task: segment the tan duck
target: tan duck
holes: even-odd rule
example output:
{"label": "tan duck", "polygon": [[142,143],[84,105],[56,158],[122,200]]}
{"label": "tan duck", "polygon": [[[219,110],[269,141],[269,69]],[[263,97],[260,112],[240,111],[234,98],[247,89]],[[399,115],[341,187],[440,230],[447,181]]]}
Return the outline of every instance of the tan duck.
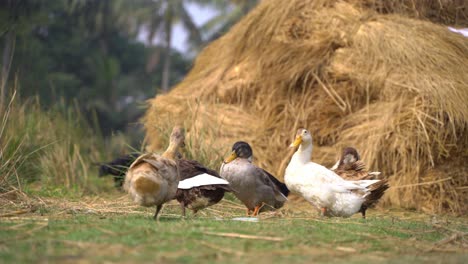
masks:
{"label": "tan duck", "polygon": [[[360,158],[360,156],[356,149],[351,147],[347,147],[343,150],[339,161],[335,165],[332,169],[334,172],[346,180],[377,180],[381,172],[370,172],[366,169],[366,165]],[[374,206],[379,200],[383,195],[385,191],[389,188],[388,182],[386,179],[382,179],[376,183],[369,186],[370,194],[366,198],[359,211],[364,219],[366,216],[366,210]]]}
{"label": "tan duck", "polygon": [[245,142],[239,141],[233,145],[231,154],[223,163],[220,170],[221,177],[227,180],[235,191],[234,194],[247,208],[247,215],[257,216],[260,211],[271,210],[281,208],[286,201],[289,191],[285,184],[280,182],[276,178],[266,171],[258,167],[252,163],[253,151],[249,144]]}
{"label": "tan duck", "polygon": [[129,168],[126,175],[123,189],[129,193],[134,202],[140,205],[148,207],[152,206],[156,206],[156,211],[154,215],[154,219],[158,219],[158,215],[161,209],[163,204],[175,198],[179,181],[179,171],[176,159],[179,147],[183,146],[185,137],[183,128],[179,127],[174,127],[171,134],[168,149],[161,155],[151,153],[143,154],[134,161]]}
{"label": "tan duck", "polygon": [[[175,198],[180,204],[182,209],[182,216],[186,215],[186,208],[191,209],[195,214],[200,210],[217,203],[223,198],[226,191],[232,191],[227,181],[221,178],[217,172],[204,166],[197,161],[182,159],[182,155],[178,152],[177,159],[179,167],[180,180]],[[108,163],[99,163],[100,167],[99,176],[110,174],[114,176],[115,185],[118,189],[122,187],[127,169],[141,154],[133,153],[119,157]]]}

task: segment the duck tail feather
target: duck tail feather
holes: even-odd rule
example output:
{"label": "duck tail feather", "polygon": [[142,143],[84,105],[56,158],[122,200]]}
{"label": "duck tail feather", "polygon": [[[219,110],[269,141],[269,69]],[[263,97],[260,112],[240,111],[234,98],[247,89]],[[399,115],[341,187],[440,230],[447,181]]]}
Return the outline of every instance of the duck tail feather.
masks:
{"label": "duck tail feather", "polygon": [[369,186],[369,190],[370,192],[369,194],[365,196],[365,200],[363,204],[367,208],[374,206],[383,195],[388,188],[389,188],[388,181],[384,179],[378,182],[373,184]]}

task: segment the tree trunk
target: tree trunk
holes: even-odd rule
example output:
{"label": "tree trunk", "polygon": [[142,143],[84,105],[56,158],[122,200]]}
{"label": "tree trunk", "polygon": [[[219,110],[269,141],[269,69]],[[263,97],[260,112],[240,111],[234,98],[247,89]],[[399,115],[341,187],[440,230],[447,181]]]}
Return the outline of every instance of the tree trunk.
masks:
{"label": "tree trunk", "polygon": [[1,77],[0,75],[1,80],[0,85],[0,110],[3,109],[5,101],[6,95],[6,87],[13,57],[15,46],[15,40],[16,40],[14,31],[10,29],[6,35],[5,39],[5,43],[3,51]]}
{"label": "tree trunk", "polygon": [[163,91],[163,92],[167,92],[169,89],[170,70],[171,58],[171,49],[172,27],[172,8],[171,4],[168,3],[167,12],[165,16],[164,27],[165,25],[165,43],[164,62],[162,76],[162,82],[161,87]]}

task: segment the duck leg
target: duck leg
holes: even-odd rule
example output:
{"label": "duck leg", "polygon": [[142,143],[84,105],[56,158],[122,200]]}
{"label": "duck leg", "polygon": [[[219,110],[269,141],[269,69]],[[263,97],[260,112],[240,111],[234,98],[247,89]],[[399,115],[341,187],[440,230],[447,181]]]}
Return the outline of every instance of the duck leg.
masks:
{"label": "duck leg", "polygon": [[253,214],[252,212],[252,216],[257,216],[261,207],[263,207],[261,205],[257,205],[255,208]]}
{"label": "duck leg", "polygon": [[185,205],[183,202],[181,203],[180,204],[182,212],[182,215],[185,219],[186,215],[186,210]]}
{"label": "duck leg", "polygon": [[361,212],[363,220],[364,219],[366,219],[366,214],[367,206],[363,205],[362,205],[359,211],[360,212]]}
{"label": "duck leg", "polygon": [[162,205],[158,205],[156,209],[155,215],[153,217],[154,220],[159,220],[158,215],[161,209],[162,209]]}
{"label": "duck leg", "polygon": [[327,211],[326,207],[322,207],[321,210],[321,215],[322,217],[326,216],[326,211]]}

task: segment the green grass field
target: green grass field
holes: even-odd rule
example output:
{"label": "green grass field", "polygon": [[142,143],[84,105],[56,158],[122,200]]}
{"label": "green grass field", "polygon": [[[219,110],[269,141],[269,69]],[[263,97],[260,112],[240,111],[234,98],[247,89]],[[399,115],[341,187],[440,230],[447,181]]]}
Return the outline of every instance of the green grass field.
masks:
{"label": "green grass field", "polygon": [[58,262],[63,263],[116,262],[127,263],[136,262],[171,263],[240,263],[361,263],[365,262],[382,263],[465,263],[468,258],[467,236],[468,222],[466,217],[444,217],[397,210],[370,210],[368,219],[364,220],[357,215],[350,219],[334,218],[321,218],[307,205],[291,202],[278,212],[261,214],[258,222],[238,221],[232,218],[244,216],[244,208],[231,197],[195,216],[191,214],[185,219],[180,217],[180,209],[176,203],[166,204],[159,222],[152,221],[153,208],[144,208],[133,205],[123,193],[113,193],[106,197],[58,198],[44,197],[7,204],[0,211],[0,258],[2,263]]}

